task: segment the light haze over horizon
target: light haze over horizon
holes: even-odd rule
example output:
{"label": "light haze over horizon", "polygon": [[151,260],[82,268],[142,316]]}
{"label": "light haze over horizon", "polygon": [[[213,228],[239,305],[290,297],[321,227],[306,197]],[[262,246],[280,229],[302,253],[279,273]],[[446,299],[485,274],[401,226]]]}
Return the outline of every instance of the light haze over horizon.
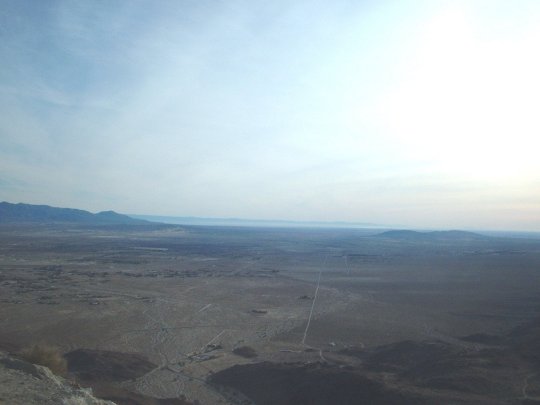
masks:
{"label": "light haze over horizon", "polygon": [[108,209],[131,214],[308,221],[345,221],[433,228],[540,230],[540,1],[274,1],[0,1],[0,107],[0,200],[79,208],[95,212]]}

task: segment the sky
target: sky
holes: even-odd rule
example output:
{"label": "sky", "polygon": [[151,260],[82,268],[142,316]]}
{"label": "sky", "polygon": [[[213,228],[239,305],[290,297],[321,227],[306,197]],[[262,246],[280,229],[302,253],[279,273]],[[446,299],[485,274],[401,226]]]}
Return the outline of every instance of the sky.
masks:
{"label": "sky", "polygon": [[111,209],[130,214],[268,219],[366,222],[406,227],[517,230],[540,230],[540,2],[535,0],[374,1],[238,1],[0,0],[0,200],[86,209],[94,212]]}

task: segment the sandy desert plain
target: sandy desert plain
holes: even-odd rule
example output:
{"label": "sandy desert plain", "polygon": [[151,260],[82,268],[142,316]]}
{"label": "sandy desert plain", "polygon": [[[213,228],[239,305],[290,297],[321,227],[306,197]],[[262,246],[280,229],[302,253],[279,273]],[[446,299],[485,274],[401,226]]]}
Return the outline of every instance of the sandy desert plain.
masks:
{"label": "sandy desert plain", "polygon": [[93,389],[96,395],[121,404],[505,404],[540,404],[540,239],[478,236],[464,233],[419,234],[368,229],[309,229],[190,226],[159,226],[1,225],[0,234],[0,348],[14,353],[38,343],[58,347],[68,361],[69,377]]}

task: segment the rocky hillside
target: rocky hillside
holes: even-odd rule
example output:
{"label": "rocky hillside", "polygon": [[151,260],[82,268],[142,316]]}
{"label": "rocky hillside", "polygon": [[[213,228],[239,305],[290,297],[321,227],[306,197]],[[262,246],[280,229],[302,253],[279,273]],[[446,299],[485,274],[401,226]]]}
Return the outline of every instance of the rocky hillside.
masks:
{"label": "rocky hillside", "polygon": [[0,351],[0,404],[19,405],[113,405],[116,403],[95,398],[90,389],[85,389],[72,384],[63,378],[55,375],[46,367],[37,365],[19,359]]}

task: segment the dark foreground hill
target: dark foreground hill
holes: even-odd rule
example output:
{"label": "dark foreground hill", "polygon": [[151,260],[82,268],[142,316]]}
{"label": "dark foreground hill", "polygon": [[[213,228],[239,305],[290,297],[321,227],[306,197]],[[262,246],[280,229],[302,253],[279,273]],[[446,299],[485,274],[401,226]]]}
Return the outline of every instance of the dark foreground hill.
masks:
{"label": "dark foreground hill", "polygon": [[141,225],[150,224],[150,222],[139,219],[135,219],[123,214],[119,214],[113,211],[105,211],[94,214],[83,210],[68,208],[61,208],[44,205],[36,205],[20,203],[16,204],[12,204],[7,202],[0,202],[0,223],[72,223],[90,225]]}
{"label": "dark foreground hill", "polygon": [[490,237],[472,232],[456,230],[423,232],[408,230],[390,230],[377,235],[379,237],[401,240],[420,241],[431,241],[454,240],[482,240]]}
{"label": "dark foreground hill", "polygon": [[[237,365],[213,374],[208,380],[217,387],[227,387],[241,393],[258,405],[283,404],[339,405],[360,404],[384,405],[393,404],[469,404],[479,405],[514,404],[519,405],[540,404],[540,319],[536,319],[500,336],[479,334],[456,338],[430,339],[423,341],[403,341],[373,348],[351,347],[338,351],[339,357],[335,357],[335,353],[325,352],[323,361],[316,363],[275,363],[265,362]],[[346,359],[357,358],[356,363]]]}

